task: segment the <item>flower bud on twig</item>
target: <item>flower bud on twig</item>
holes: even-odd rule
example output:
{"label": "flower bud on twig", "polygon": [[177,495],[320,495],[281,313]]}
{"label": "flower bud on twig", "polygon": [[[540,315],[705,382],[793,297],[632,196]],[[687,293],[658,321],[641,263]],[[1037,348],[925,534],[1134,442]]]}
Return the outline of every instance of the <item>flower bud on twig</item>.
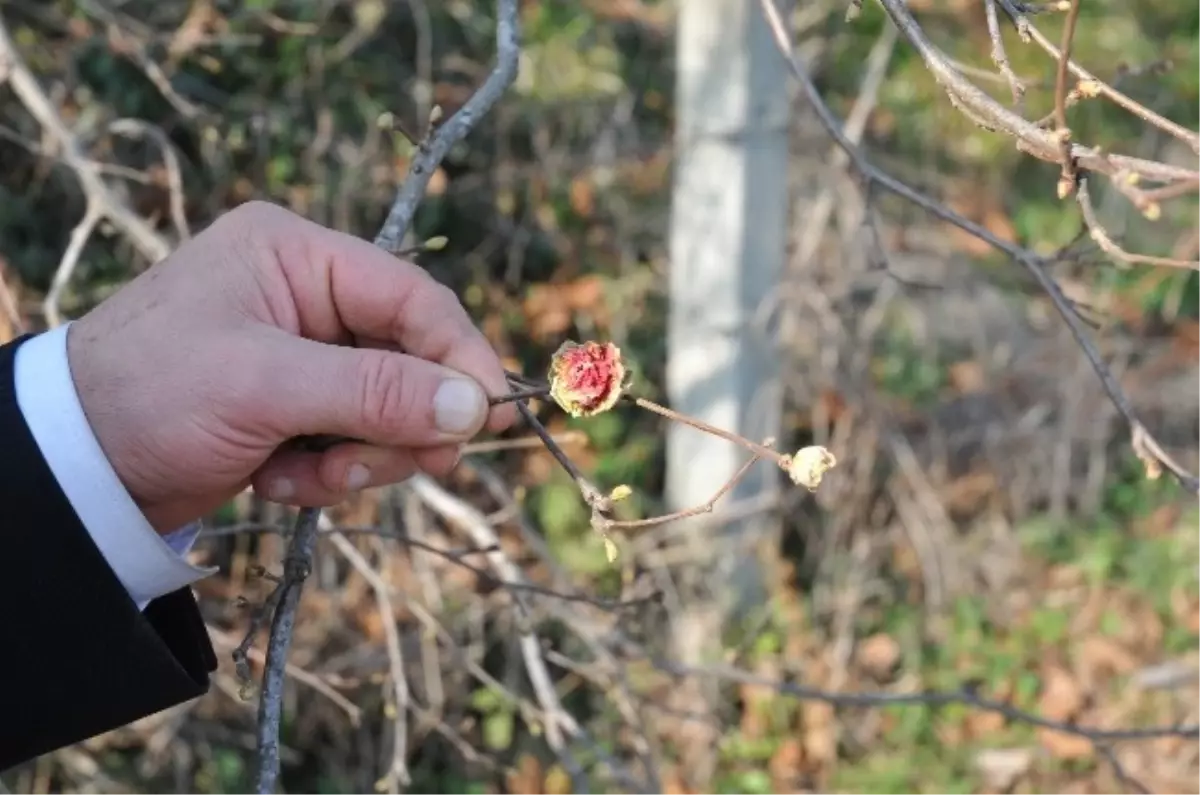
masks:
{"label": "flower bud on twig", "polygon": [[809,446],[801,449],[791,458],[786,469],[787,473],[794,483],[805,487],[814,492],[819,485],[825,472],[836,466],[837,462],[836,458],[830,451],[820,446]]}
{"label": "flower bud on twig", "polygon": [[626,373],[619,348],[612,343],[585,342],[581,345],[567,340],[554,355],[549,372],[550,396],[561,408],[573,417],[593,416],[611,409],[621,397],[625,384]]}

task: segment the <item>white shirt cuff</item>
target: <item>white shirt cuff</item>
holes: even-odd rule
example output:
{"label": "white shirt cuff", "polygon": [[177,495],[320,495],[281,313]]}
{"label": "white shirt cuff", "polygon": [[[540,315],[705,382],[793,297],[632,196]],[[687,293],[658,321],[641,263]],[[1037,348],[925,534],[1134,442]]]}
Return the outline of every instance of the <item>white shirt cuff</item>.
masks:
{"label": "white shirt cuff", "polygon": [[200,530],[199,521],[161,537],[151,526],[117,476],[92,431],[79,400],[70,371],[67,349],[68,323],[24,342],[16,352],[14,377],[17,404],[45,460],[84,527],[122,585],[141,610],[154,599],[184,587],[216,571],[191,565],[186,558]]}

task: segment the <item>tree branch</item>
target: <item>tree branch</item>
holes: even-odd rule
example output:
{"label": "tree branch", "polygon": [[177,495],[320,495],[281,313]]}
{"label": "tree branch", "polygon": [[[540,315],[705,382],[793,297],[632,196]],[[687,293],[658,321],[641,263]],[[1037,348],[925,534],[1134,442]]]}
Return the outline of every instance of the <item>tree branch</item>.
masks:
{"label": "tree branch", "polygon": [[[436,129],[420,144],[386,219],[374,242],[379,247],[392,252],[399,251],[432,175],[451,148],[468,134],[482,116],[486,114],[515,79],[519,63],[519,10],[517,0],[497,0],[496,38],[497,61],[488,78],[456,114]],[[256,789],[260,793],[275,792],[279,771],[279,732],[282,709],[283,673],[295,619],[295,613],[304,582],[310,570],[320,516],[320,509],[303,509],[299,513],[288,547],[284,576],[279,588],[281,593],[272,623],[259,710],[259,766]]]}
{"label": "tree branch", "polygon": [[[837,119],[824,101],[806,68],[794,52],[781,16],[771,0],[759,0],[781,52],[826,131],[848,154],[855,169],[868,184],[877,186],[920,207],[936,217],[961,229],[1001,251],[1020,264],[1029,272],[1048,296],[1056,311],[1063,319],[1101,383],[1105,392],[1133,433],[1145,430],[1129,400],[1092,342],[1083,323],[1058,285],[1046,271],[1047,260],[1023,248],[999,238],[983,226],[964,217],[888,174],[869,162],[855,145],[846,138]],[[1183,487],[1193,493],[1200,491],[1200,482],[1186,470],[1180,471],[1171,468]],[[896,7],[896,0],[879,0],[887,7]],[[907,18],[907,11],[897,11],[901,18]]]}
{"label": "tree branch", "polygon": [[[1164,131],[1187,144],[1195,153],[1200,154],[1200,135],[1158,114],[1124,94],[1068,58],[1067,67],[1078,80],[1095,83],[1100,93],[1118,105],[1144,121]],[[997,0],[1011,19],[1024,39],[1033,41],[1057,61],[1062,60],[1059,49],[1042,33],[1037,29],[1011,0]]]}
{"label": "tree branch", "polygon": [[1056,127],[1055,132],[1059,141],[1062,174],[1057,192],[1060,198],[1065,198],[1073,191],[1076,178],[1076,171],[1071,151],[1071,132],[1066,118],[1068,65],[1079,12],[1080,0],[1069,0],[1070,5],[1064,26],[1061,50],[1056,73],[1054,113]]}
{"label": "tree branch", "polygon": [[[1006,133],[1017,139],[1020,149],[1047,162],[1062,163],[1063,157],[1057,134],[1041,128],[1001,105],[962,76],[939,49],[931,43],[902,0],[879,0],[880,4],[900,31],[921,56],[930,72],[947,93],[956,107],[986,129]],[[1101,153],[1096,149],[1072,142],[1068,150],[1070,158],[1081,167],[1112,177],[1122,174],[1135,174],[1141,179],[1165,183],[1197,179],[1199,172],[1155,161],[1123,155]]]}
{"label": "tree branch", "polygon": [[153,263],[165,258],[171,251],[170,243],[110,191],[100,174],[96,164],[84,155],[74,134],[67,128],[48,97],[19,56],[2,18],[0,18],[0,80],[7,79],[17,97],[46,133],[59,146],[62,161],[75,172],[89,205],[95,207],[129,240],[142,256]]}
{"label": "tree branch", "polygon": [[483,84],[452,117],[440,125],[432,135],[419,145],[408,174],[395,199],[375,243],[383,249],[394,252],[400,249],[422,197],[435,170],[453,146],[466,136],[515,80],[519,63],[520,38],[517,0],[498,0],[496,30],[497,64]]}

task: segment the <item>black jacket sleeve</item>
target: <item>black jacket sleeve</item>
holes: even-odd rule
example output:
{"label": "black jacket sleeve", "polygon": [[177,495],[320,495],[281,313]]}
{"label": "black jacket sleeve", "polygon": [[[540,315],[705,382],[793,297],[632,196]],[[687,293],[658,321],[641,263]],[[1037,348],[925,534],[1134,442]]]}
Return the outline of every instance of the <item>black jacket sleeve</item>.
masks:
{"label": "black jacket sleeve", "polygon": [[94,736],[204,694],[217,661],[192,592],[186,587],[156,600],[140,612],[102,556],[50,471],[17,406],[14,381],[14,355],[26,336],[0,347],[0,756],[0,771],[49,751]]}

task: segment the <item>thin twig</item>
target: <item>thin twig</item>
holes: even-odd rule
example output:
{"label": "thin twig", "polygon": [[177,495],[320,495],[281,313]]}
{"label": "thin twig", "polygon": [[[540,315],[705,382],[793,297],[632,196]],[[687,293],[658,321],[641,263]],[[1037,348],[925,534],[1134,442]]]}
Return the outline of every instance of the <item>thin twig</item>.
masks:
{"label": "thin twig", "polygon": [[639,520],[608,520],[603,527],[604,531],[617,530],[639,530],[705,514],[712,513],[716,504],[742,480],[754,464],[761,460],[761,456],[755,454],[730,477],[711,498],[702,504],[691,508],[679,510],[668,514]]}
{"label": "thin twig", "polygon": [[[431,133],[411,161],[407,175],[374,242],[378,247],[391,252],[400,250],[432,174],[453,146],[464,138],[515,80],[520,56],[518,0],[498,0],[496,27],[497,61],[488,78],[457,113]],[[290,644],[296,608],[304,581],[310,571],[321,511],[315,507],[300,510],[288,548],[284,579],[279,588],[286,588],[276,610],[269,643],[259,717],[259,767],[256,790],[261,794],[274,793],[279,772],[278,740],[282,705],[283,666]]]}
{"label": "thin twig", "polygon": [[838,692],[777,680],[725,665],[688,666],[659,658],[649,658],[649,662],[660,671],[678,677],[710,677],[747,685],[769,688],[779,693],[807,700],[824,702],[836,707],[878,707],[916,704],[937,707],[953,704],[960,704],[1003,715],[1010,720],[1085,738],[1095,743],[1105,743],[1173,737],[1192,739],[1200,738],[1200,726],[1191,724],[1128,729],[1103,729],[1051,719],[1021,709],[1003,701],[987,698],[968,685],[956,690],[926,690],[910,692]]}
{"label": "thin twig", "polygon": [[[334,688],[330,683],[321,677],[289,662],[284,668],[288,676],[312,688],[324,696],[345,712],[353,727],[357,727],[361,724],[362,710]],[[217,644],[232,650],[241,649],[241,644],[235,642],[232,635],[210,625],[205,625],[209,634]],[[249,658],[261,663],[265,660],[265,654],[257,649],[247,647],[244,651]]]}
{"label": "thin twig", "polygon": [[381,576],[343,535],[335,532],[330,537],[334,545],[368,583],[374,592],[383,627],[386,647],[389,660],[395,710],[392,761],[384,780],[389,791],[397,792],[397,785],[408,786],[411,782],[407,764],[407,716],[410,706],[410,696],[404,658],[390,597],[390,589]]}
{"label": "thin twig", "polygon": [[992,42],[991,57],[1002,75],[1006,79],[1011,90],[1014,108],[1023,115],[1023,102],[1025,87],[1023,83],[1013,70],[1008,58],[999,24],[995,0],[985,0],[985,7],[988,30]]}
{"label": "thin twig", "polygon": [[[1068,59],[1067,64],[1072,74],[1080,81],[1087,81],[1095,83],[1100,93],[1115,103],[1144,121],[1162,130],[1184,142],[1196,153],[1200,155],[1200,135],[1162,116],[1134,100],[1072,61]],[[1056,61],[1060,60],[1060,51],[1041,31],[1037,29],[1011,0],[998,0],[1023,37],[1034,41]]]}
{"label": "thin twig", "polygon": [[540,441],[573,480],[582,487],[586,483],[590,492],[600,493],[599,491],[569,458],[529,407],[522,402],[517,402],[516,407],[524,420],[536,434]]}
{"label": "thin twig", "polygon": [[[1006,133],[1016,139],[1019,149],[1047,162],[1060,163],[1063,159],[1057,133],[1041,128],[1000,104],[961,75],[938,48],[933,45],[902,0],[878,0],[890,18],[921,57],[929,71],[958,109],[985,129]],[[1196,179],[1198,171],[1151,160],[1123,155],[1104,153],[1094,148],[1072,142],[1068,155],[1078,166],[1114,178],[1126,173],[1135,174],[1142,179],[1165,183]]]}
{"label": "thin twig", "polygon": [[[511,439],[499,439],[465,444],[462,449],[463,455],[475,455],[500,451],[539,448],[543,446],[542,440],[536,436]],[[552,434],[551,438],[559,445],[577,445],[586,444],[587,436],[579,431],[570,431],[560,434]]]}
{"label": "thin twig", "polygon": [[[868,121],[878,102],[878,96],[894,52],[897,36],[895,26],[888,26],[878,37],[867,58],[857,97],[847,117],[845,131],[846,137],[858,145],[861,141]],[[804,272],[812,262],[820,246],[836,203],[837,183],[826,186],[813,204],[804,208],[804,228],[799,232],[795,261],[796,270]],[[848,163],[848,157],[845,151],[833,144],[830,168],[840,175]]]}
{"label": "thin twig", "polygon": [[495,396],[487,398],[489,406],[494,406],[519,401],[524,401],[533,398],[543,398],[549,395],[549,386],[531,386],[524,388],[515,390],[506,395]]}
{"label": "thin twig", "polygon": [[[372,535],[397,542],[403,546],[418,549],[441,558],[476,575],[485,587],[523,592],[559,601],[587,604],[606,611],[624,610],[641,606],[658,598],[657,594],[635,599],[613,600],[595,597],[582,592],[570,593],[524,581],[499,580],[493,572],[469,562],[464,558],[491,554],[496,549],[478,547],[446,549],[395,531],[380,527],[354,527],[334,526],[320,529],[317,536],[337,534],[345,536],[354,535]],[[286,529],[275,525],[252,523],[202,529],[199,538],[227,537],[232,535],[262,533],[284,534]],[[242,659],[247,655],[254,636],[262,625],[262,617],[270,613],[266,610],[255,611],[250,631],[239,647]],[[275,589],[268,597],[268,602],[278,598],[279,589]]]}
{"label": "thin twig", "polygon": [[152,138],[161,150],[167,175],[167,185],[171,218],[180,240],[188,240],[191,236],[185,210],[185,200],[180,163],[174,146],[163,131],[157,127],[137,119],[119,119],[109,124],[109,131],[119,135],[144,136]]}
{"label": "thin twig", "polygon": [[519,61],[520,42],[518,5],[517,0],[498,0],[496,26],[497,64],[485,81],[457,112],[442,124],[420,145],[377,238],[375,244],[389,251],[399,250],[411,225],[412,219],[434,172],[453,146],[463,139],[490,110],[516,78]]}
{"label": "thin twig", "polygon": [[542,387],[546,386],[544,382],[532,378],[512,371],[505,370],[504,372],[507,379],[519,385],[530,387]]}
{"label": "thin twig", "polygon": [[790,461],[790,457],[766,446],[752,441],[742,436],[715,426],[691,416],[673,410],[641,397],[628,397],[627,399],[639,407],[674,421],[726,440],[743,447],[758,456],[772,461],[786,470]]}
{"label": "thin twig", "polygon": [[1116,260],[1129,264],[1139,264],[1200,270],[1200,261],[1193,261],[1139,254],[1128,252],[1114,242],[1099,220],[1091,199],[1087,179],[1081,176],[1077,193],[1077,199],[1090,236],[1102,250]]}
{"label": "thin twig", "polygon": [[1113,771],[1115,777],[1119,783],[1124,785],[1130,792],[1148,795],[1153,791],[1139,780],[1128,772],[1117,756],[1115,750],[1107,743],[1094,742],[1093,745],[1098,754],[1106,760]]}
{"label": "thin twig", "polygon": [[1076,178],[1076,171],[1071,149],[1071,132],[1066,118],[1068,67],[1079,11],[1080,0],[1070,0],[1070,5],[1064,25],[1060,53],[1057,66],[1054,101],[1055,132],[1059,142],[1062,169],[1058,192],[1059,198],[1064,198],[1073,191]]}
{"label": "thin twig", "polygon": [[[573,792],[584,792],[584,781],[581,770],[566,743],[564,733],[576,737],[582,732],[576,721],[563,707],[548,672],[537,635],[531,628],[521,628],[519,643],[526,670],[545,717],[545,734],[547,742],[571,775]],[[418,475],[410,481],[414,491],[430,509],[469,535],[475,543],[482,547],[498,547],[486,556],[499,577],[508,581],[519,581],[523,578],[520,569],[507,558],[499,547],[497,537],[482,515],[471,506],[449,494],[428,477]]]}
{"label": "thin twig", "polygon": [[85,213],[72,231],[67,246],[57,267],[50,287],[42,303],[44,317],[48,327],[54,328],[61,324],[62,316],[59,304],[62,294],[69,282],[77,266],[84,247],[96,226],[104,216],[103,210],[98,202],[89,198]]}
{"label": "thin twig", "polygon": [[[840,124],[821,96],[806,68],[794,52],[782,19],[772,0],[761,0],[761,5],[782,54],[786,60],[825,129],[848,154],[855,168],[863,179],[922,208],[934,216],[963,230],[1003,252],[1026,269],[1046,293],[1055,309],[1065,322],[1098,378],[1105,392],[1126,422],[1132,435],[1142,425],[1129,400],[1098,352],[1085,327],[1059,286],[1046,271],[1046,261],[1032,252],[1000,238],[984,227],[964,217],[881,170],[866,159],[858,148],[845,137]],[[1200,481],[1185,470],[1180,472],[1172,468],[1184,488],[1193,493],[1200,491]],[[890,5],[894,0],[879,0]]]}
{"label": "thin twig", "polygon": [[62,161],[74,172],[89,203],[96,205],[106,218],[129,240],[142,256],[151,262],[156,262],[166,257],[171,249],[169,242],[111,192],[104,182],[95,163],[84,155],[76,138],[68,128],[31,72],[19,56],[2,18],[0,18],[0,64],[7,73],[7,79],[17,97],[46,133],[59,147]]}

